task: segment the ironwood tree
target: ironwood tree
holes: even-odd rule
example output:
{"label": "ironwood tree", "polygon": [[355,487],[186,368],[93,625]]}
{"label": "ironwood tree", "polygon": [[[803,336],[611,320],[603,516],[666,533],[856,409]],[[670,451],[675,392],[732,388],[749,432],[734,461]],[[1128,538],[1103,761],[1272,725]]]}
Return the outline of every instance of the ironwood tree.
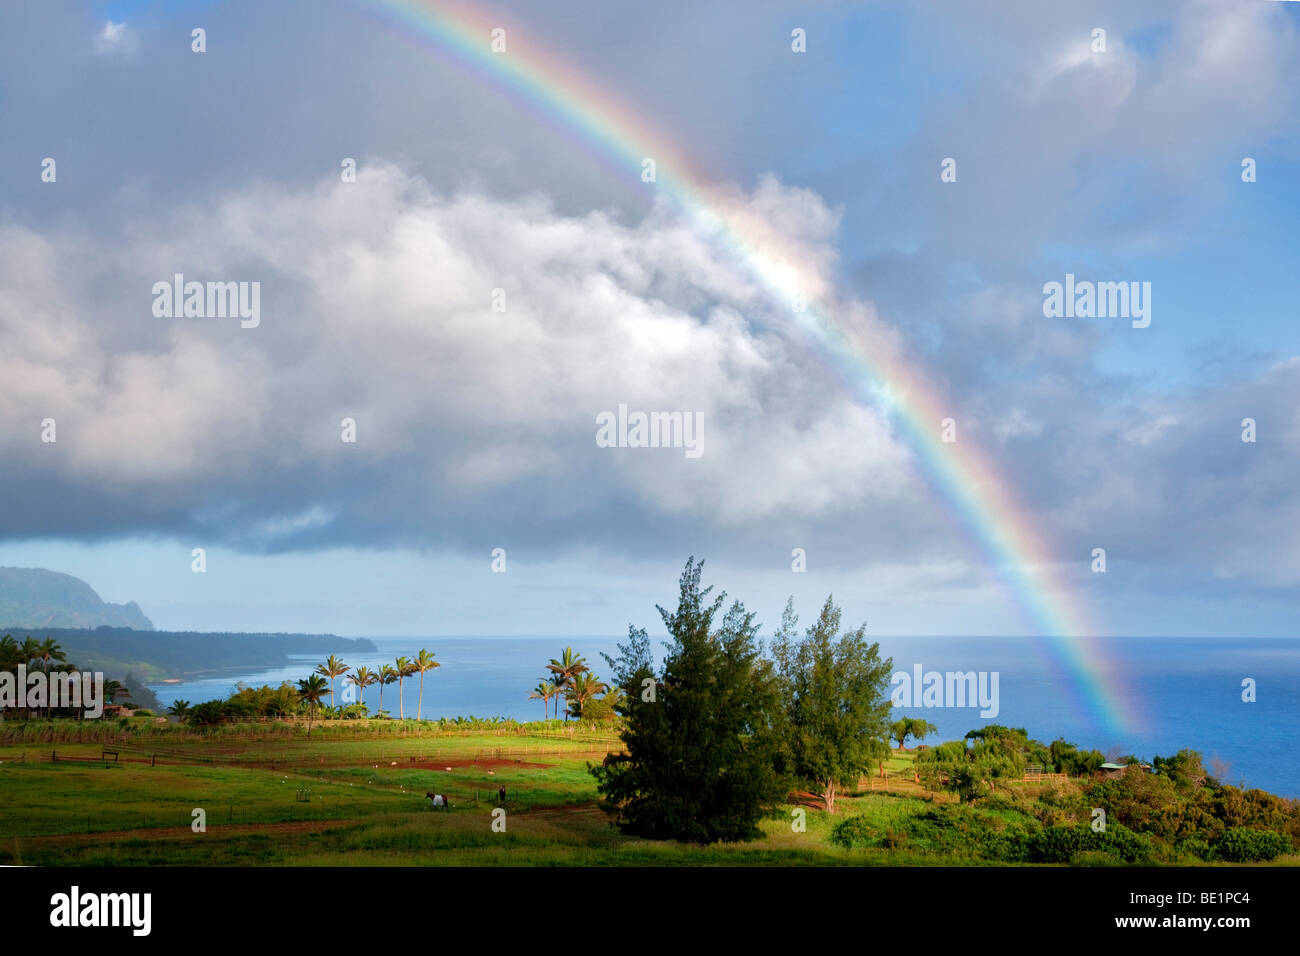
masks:
{"label": "ironwood tree", "polygon": [[792,598],[787,604],[773,646],[783,708],[781,766],[795,778],[817,788],[827,812],[833,813],[836,789],[853,787],[877,762],[888,755],[891,705],[887,691],[893,659],[879,657],[879,644],[865,641],[865,624],[838,637],[842,613],[829,595],[816,622],[799,639]]}
{"label": "ironwood tree", "polygon": [[624,753],[610,755],[602,766],[592,766],[602,806],[624,832],[644,837],[703,843],[746,840],[760,836],[759,821],[774,810],[789,791],[775,769],[779,711],[778,686],[771,663],[761,656],[755,617],[736,601],[714,627],[726,597],[724,592],[709,600],[713,587],[701,588],[702,564],[690,558],[681,576],[679,600],[674,612],[657,607],[671,638],[662,667],[657,667],[645,630],[629,627],[629,638],[616,657],[606,656],[623,699],[617,710],[624,719]]}

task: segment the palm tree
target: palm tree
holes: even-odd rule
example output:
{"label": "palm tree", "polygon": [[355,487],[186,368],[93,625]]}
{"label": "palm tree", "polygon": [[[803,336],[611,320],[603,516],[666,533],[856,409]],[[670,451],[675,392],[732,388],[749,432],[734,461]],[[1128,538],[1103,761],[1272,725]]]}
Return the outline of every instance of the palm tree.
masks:
{"label": "palm tree", "polygon": [[547,688],[549,692],[549,697],[556,700],[555,711],[555,716],[559,717],[559,699],[561,695],[560,688],[555,680],[544,680],[544,684]]}
{"label": "palm tree", "polygon": [[392,665],[384,664],[379,669],[377,676],[377,681],[379,688],[379,713],[383,713],[382,702],[382,690],[385,685],[390,685],[398,680],[398,674]]}
{"label": "palm tree", "polygon": [[0,670],[10,670],[15,668],[20,661],[20,648],[16,641],[9,635],[5,635],[0,641]]}
{"label": "palm tree", "polygon": [[591,672],[576,674],[570,686],[570,694],[576,707],[577,716],[581,721],[586,703],[598,694],[607,690],[608,686]]}
{"label": "palm tree", "polygon": [[327,683],[322,675],[314,673],[306,679],[298,681],[298,692],[302,700],[309,704],[309,722],[307,734],[309,738],[316,709],[327,690]]}
{"label": "palm tree", "polygon": [[48,678],[51,661],[55,660],[66,663],[66,655],[57,643],[52,638],[48,637],[37,646],[37,656],[41,659],[47,686],[47,720],[51,714],[52,700],[53,695],[48,693]]}
{"label": "palm tree", "polygon": [[399,692],[399,719],[404,720],[404,708],[403,685],[404,678],[413,674],[412,663],[406,656],[396,658],[395,667],[398,676]]}
{"label": "palm tree", "polygon": [[51,661],[55,660],[66,663],[66,655],[57,643],[52,638],[48,637],[37,646],[37,656],[41,659],[44,671],[48,674]]}
{"label": "palm tree", "polygon": [[190,709],[191,703],[183,699],[176,699],[169,709],[169,713],[179,719],[183,720]]}
{"label": "palm tree", "polygon": [[348,676],[348,680],[358,688],[358,702],[364,705],[364,692],[365,688],[374,684],[378,681],[378,677],[365,666],[360,666],[356,668],[354,675]]}
{"label": "palm tree", "polygon": [[417,720],[421,720],[424,672],[439,667],[440,663],[434,660],[434,655],[426,649],[421,648],[416,659],[412,663],[412,672],[420,674],[420,688],[417,706]]}
{"label": "palm tree", "polygon": [[331,706],[335,706],[336,702],[335,693],[335,678],[346,673],[350,668],[332,653],[325,663],[317,667],[316,673],[330,678],[330,688]]}
{"label": "palm tree", "polygon": [[[576,677],[588,669],[583,657],[576,654],[571,647],[566,647],[559,660],[552,659],[547,666],[556,676],[555,683],[558,694],[568,695]],[[564,720],[568,720],[568,710],[566,709]]]}
{"label": "palm tree", "polygon": [[21,662],[30,667],[32,663],[40,657],[40,645],[29,636],[24,639],[19,652],[22,659]]}
{"label": "palm tree", "polygon": [[[27,635],[21,645],[17,645],[13,652],[13,664],[15,670],[18,664],[30,669],[39,657],[39,644]],[[25,718],[30,718],[30,711],[24,705],[23,712]],[[25,700],[25,695],[20,695],[20,700]]]}
{"label": "palm tree", "polygon": [[529,699],[542,699],[544,702],[544,719],[549,719],[550,713],[550,701],[556,694],[556,690],[554,682],[549,680],[542,680],[538,685],[529,695]]}
{"label": "palm tree", "polygon": [[130,690],[119,681],[113,679],[105,680],[103,695],[105,700],[112,705],[117,703],[116,698],[120,696],[129,695]]}

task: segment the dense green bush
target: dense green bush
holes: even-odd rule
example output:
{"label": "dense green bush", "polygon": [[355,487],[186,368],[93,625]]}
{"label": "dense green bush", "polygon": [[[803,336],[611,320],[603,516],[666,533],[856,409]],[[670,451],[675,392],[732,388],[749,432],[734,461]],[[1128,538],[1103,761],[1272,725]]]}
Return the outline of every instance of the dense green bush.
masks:
{"label": "dense green bush", "polygon": [[841,821],[832,828],[830,839],[835,843],[849,849],[877,846],[881,845],[881,836],[864,815],[857,815]]}
{"label": "dense green bush", "polygon": [[1245,828],[1233,828],[1226,831],[1213,848],[1214,858],[1231,862],[1256,862],[1272,860],[1278,856],[1292,851],[1291,841],[1281,834],[1268,831]]}
{"label": "dense green bush", "polygon": [[1092,804],[1088,802],[1075,786],[1055,784],[1042,788],[1026,809],[1044,826],[1062,826],[1090,819]]}
{"label": "dense green bush", "polygon": [[186,717],[187,721],[193,726],[208,726],[221,723],[228,716],[225,702],[218,700],[204,702],[191,707]]}
{"label": "dense green bush", "polygon": [[885,826],[874,822],[865,813],[850,817],[833,826],[830,837],[831,841],[847,848],[906,848],[916,853],[973,859],[1018,862],[1024,859],[1026,841],[1036,825],[1031,817],[1015,812],[993,812],[962,805],[958,806],[939,804]]}
{"label": "dense green bush", "polygon": [[1151,861],[1153,854],[1151,840],[1117,823],[1111,823],[1104,832],[1095,832],[1090,825],[1060,826],[1047,827],[1028,837],[1025,844],[1025,858],[1031,862],[1054,863],[1068,863],[1082,854],[1102,853],[1127,863],[1146,863]]}

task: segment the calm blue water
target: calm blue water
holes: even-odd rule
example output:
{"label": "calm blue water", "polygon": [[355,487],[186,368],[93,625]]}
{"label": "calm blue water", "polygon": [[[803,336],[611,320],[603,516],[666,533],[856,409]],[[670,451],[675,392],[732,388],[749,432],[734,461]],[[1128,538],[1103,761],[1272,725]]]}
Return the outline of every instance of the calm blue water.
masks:
{"label": "calm blue water", "polygon": [[[918,662],[927,670],[999,672],[999,715],[983,720],[974,708],[910,708],[900,712],[921,717],[938,726],[941,733],[927,742],[957,738],[968,730],[991,723],[1027,728],[1031,736],[1048,743],[1060,735],[1086,749],[1167,756],[1186,746],[1201,751],[1209,768],[1218,759],[1222,778],[1295,798],[1300,793],[1300,640],[1189,638],[1095,639],[1100,655],[1115,662],[1115,672],[1125,686],[1116,692],[1135,707],[1139,720],[1124,730],[1109,727],[1041,640],[1018,638],[880,638],[882,653],[893,657],[895,670],[909,670]],[[374,638],[376,654],[347,656],[346,664],[376,667],[427,646],[443,665],[425,675],[424,717],[467,715],[539,720],[542,703],[527,695],[545,674],[545,663],[569,644],[588,659],[598,675],[609,676],[600,652],[614,652],[618,639],[582,638]],[[294,666],[170,685],[150,685],[165,707],[179,697],[196,702],[228,695],[239,681],[253,685],[305,678],[318,662],[314,657]],[[419,678],[405,681],[406,716],[414,716]],[[1243,704],[1241,681],[1248,676],[1257,681],[1257,702]],[[397,686],[384,688],[384,709],[397,714]],[[378,707],[378,690],[371,686],[364,696],[372,711]]]}

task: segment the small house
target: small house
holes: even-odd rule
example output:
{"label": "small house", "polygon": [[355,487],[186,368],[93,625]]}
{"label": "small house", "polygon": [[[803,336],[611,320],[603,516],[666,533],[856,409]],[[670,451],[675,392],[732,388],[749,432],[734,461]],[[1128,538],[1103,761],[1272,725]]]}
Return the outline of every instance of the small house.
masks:
{"label": "small house", "polygon": [[[1122,776],[1127,769],[1131,764],[1121,764],[1110,762],[1102,763],[1095,775],[1105,778],[1113,778]],[[1143,771],[1152,772],[1152,767],[1148,764],[1141,763],[1137,764]]]}

